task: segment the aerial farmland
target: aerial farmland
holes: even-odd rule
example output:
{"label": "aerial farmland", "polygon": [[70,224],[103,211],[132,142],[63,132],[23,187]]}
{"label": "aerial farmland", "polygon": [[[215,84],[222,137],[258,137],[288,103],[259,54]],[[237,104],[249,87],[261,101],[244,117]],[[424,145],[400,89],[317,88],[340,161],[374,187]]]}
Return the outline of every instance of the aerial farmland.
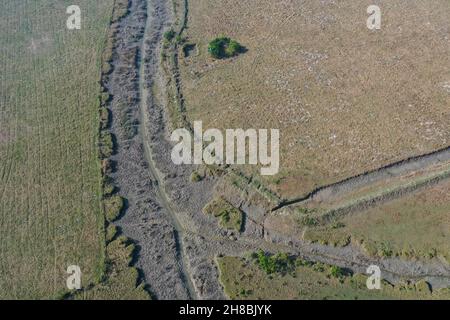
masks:
{"label": "aerial farmland", "polygon": [[[450,3],[446,0],[427,1],[413,0],[326,0],[243,0],[107,0],[103,1],[27,0],[4,0],[0,5],[0,299],[136,300],[449,300],[450,292]],[[181,306],[169,312],[202,315],[206,309]]]}

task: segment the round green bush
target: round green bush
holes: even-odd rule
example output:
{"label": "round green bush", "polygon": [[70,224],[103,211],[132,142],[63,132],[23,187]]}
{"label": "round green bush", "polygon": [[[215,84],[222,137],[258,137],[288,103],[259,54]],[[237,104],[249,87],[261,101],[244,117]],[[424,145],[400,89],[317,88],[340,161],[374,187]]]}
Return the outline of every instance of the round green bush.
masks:
{"label": "round green bush", "polygon": [[242,52],[243,52],[244,47],[238,43],[238,42],[227,37],[219,37],[209,42],[208,50],[212,57],[219,59],[227,58],[235,56]]}

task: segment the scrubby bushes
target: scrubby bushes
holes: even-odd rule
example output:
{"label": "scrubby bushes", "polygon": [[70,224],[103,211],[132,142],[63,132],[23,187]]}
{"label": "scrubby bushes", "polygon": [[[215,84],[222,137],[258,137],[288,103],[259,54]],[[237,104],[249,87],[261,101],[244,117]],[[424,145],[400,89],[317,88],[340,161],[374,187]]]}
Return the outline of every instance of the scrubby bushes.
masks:
{"label": "scrubby bushes", "polygon": [[165,32],[164,35],[164,39],[168,41],[171,41],[176,35],[175,31],[173,29],[169,29],[171,30]]}
{"label": "scrubby bushes", "polygon": [[128,11],[129,4],[129,0],[119,0],[117,1],[116,1],[111,20],[111,23],[115,23],[117,22],[125,16],[127,15]]}
{"label": "scrubby bushes", "polygon": [[191,182],[199,182],[204,178],[196,171],[192,172],[192,173],[190,177]]}
{"label": "scrubby bushes", "polygon": [[245,48],[236,41],[231,39],[227,37],[218,37],[210,42],[208,47],[208,51],[211,55],[213,57],[217,59],[229,58],[237,55],[240,53],[244,52]]}
{"label": "scrubby bushes", "polygon": [[108,243],[112,241],[113,241],[116,236],[118,232],[118,231],[117,227],[113,224],[109,224],[107,228],[106,229],[106,234],[105,238],[107,242]]}
{"label": "scrubby bushes", "polygon": [[115,191],[116,188],[115,187],[112,183],[108,182],[105,182],[103,186],[103,193],[104,197],[108,197],[112,195]]}
{"label": "scrubby bushes", "polygon": [[224,229],[233,230],[240,232],[242,231],[244,215],[242,211],[232,205],[224,199],[220,197],[215,198],[203,208],[203,212],[208,215],[213,215],[214,217],[219,218],[219,226]]}
{"label": "scrubby bushes", "polygon": [[342,268],[334,265],[330,267],[329,272],[332,277],[337,278],[343,278],[346,274],[345,270]]}
{"label": "scrubby bushes", "polygon": [[268,274],[279,273],[286,273],[293,270],[295,267],[295,260],[290,257],[285,253],[279,253],[275,255],[267,255],[264,251],[260,250],[255,254],[253,256],[257,261],[259,267]]}
{"label": "scrubby bushes", "polygon": [[250,257],[255,261],[259,268],[269,275],[274,274],[285,274],[290,273],[294,274],[297,267],[306,267],[318,272],[324,272],[328,271],[328,276],[338,279],[342,279],[346,276],[351,275],[346,269],[333,265],[328,265],[318,262],[313,262],[290,256],[286,253],[280,253],[273,255],[267,253],[260,249],[258,252],[254,252]]}
{"label": "scrubby bushes", "polygon": [[304,226],[313,227],[319,225],[319,222],[317,218],[306,216],[308,217],[303,217],[301,220],[301,224]]}
{"label": "scrubby bushes", "polygon": [[123,198],[117,195],[114,195],[104,200],[104,204],[105,214],[107,221],[112,222],[116,220],[118,218],[122,211],[124,204]]}
{"label": "scrubby bushes", "polygon": [[101,131],[100,135],[99,146],[100,158],[103,159],[109,158],[112,155],[113,151],[113,140],[112,136],[109,132],[103,131]]}
{"label": "scrubby bushes", "polygon": [[103,107],[101,107],[100,110],[100,130],[104,130],[108,128],[109,124],[109,111],[107,108]]}

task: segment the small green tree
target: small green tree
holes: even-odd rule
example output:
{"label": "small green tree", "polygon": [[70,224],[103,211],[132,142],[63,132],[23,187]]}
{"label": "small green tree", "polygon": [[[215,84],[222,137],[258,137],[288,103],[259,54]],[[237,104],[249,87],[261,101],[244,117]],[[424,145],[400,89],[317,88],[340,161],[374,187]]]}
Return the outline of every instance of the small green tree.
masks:
{"label": "small green tree", "polygon": [[164,34],[164,38],[168,41],[170,41],[174,38],[176,34],[174,30],[173,29],[169,29],[171,30],[165,32]]}
{"label": "small green tree", "polygon": [[258,253],[258,263],[261,269],[267,273],[267,274],[271,274],[275,272],[275,264],[273,259],[267,255],[266,255],[264,251],[260,250]]}
{"label": "small green tree", "polygon": [[227,58],[235,56],[244,51],[244,47],[238,43],[238,42],[227,37],[218,37],[213,40],[209,43],[208,50],[212,57],[219,59]]}
{"label": "small green tree", "polygon": [[295,268],[294,260],[289,257],[287,253],[280,253],[276,255],[268,255],[263,250],[259,250],[256,255],[259,267],[269,275],[275,273],[285,273],[291,271]]}
{"label": "small green tree", "polygon": [[337,278],[341,278],[345,276],[345,271],[344,269],[337,266],[331,266],[329,272],[332,277]]}

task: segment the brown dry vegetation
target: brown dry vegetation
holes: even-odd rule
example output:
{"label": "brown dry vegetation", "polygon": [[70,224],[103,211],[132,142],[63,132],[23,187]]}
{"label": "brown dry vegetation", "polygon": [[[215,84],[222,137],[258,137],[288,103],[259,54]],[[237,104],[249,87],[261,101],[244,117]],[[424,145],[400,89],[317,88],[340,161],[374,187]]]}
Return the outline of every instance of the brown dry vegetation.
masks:
{"label": "brown dry vegetation", "polygon": [[[342,0],[335,1],[199,0],[189,2],[189,27],[185,33],[188,42],[197,46],[180,64],[187,117],[190,121],[202,120],[205,128],[279,128],[281,132],[281,172],[277,177],[264,180],[285,199],[309,192],[315,187],[330,183],[414,155],[422,154],[449,145],[450,96],[445,86],[450,80],[450,47],[448,43],[450,12],[448,1],[439,0],[431,2],[401,0],[376,2],[382,9],[382,30],[374,32],[366,28],[367,8],[374,1]],[[215,61],[207,53],[208,42],[219,35],[225,35],[237,40],[249,50],[236,58]],[[253,167],[246,172],[256,173]]]}

